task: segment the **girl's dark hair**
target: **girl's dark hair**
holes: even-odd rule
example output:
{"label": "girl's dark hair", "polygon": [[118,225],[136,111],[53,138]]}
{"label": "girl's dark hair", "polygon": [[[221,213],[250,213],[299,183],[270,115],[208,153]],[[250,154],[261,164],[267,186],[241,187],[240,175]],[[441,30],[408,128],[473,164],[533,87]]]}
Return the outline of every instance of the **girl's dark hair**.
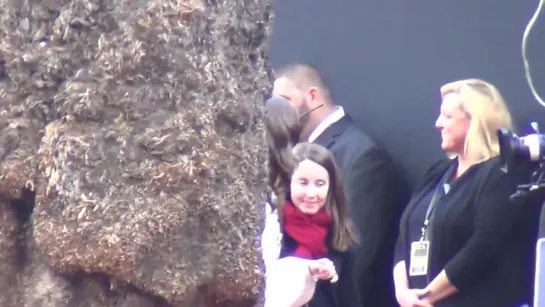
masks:
{"label": "girl's dark hair", "polygon": [[297,110],[291,105],[290,101],[280,96],[274,96],[267,100],[265,108],[265,116],[264,120],[269,158],[269,184],[277,196],[289,186],[294,166],[293,161],[292,148],[298,143],[302,129],[302,125],[300,124]]}
{"label": "girl's dark hair", "polygon": [[[329,150],[322,146],[306,142],[297,144],[292,151],[295,166],[301,162],[307,160],[311,161],[321,166],[326,169],[329,175],[329,187],[325,207],[332,219],[332,225],[330,231],[329,242],[329,246],[338,251],[345,251],[354,246],[358,242],[357,233],[349,217],[347,200],[345,194],[341,172],[338,167],[333,156]],[[278,205],[278,212],[282,211],[284,203]],[[290,195],[278,195],[279,200]]]}

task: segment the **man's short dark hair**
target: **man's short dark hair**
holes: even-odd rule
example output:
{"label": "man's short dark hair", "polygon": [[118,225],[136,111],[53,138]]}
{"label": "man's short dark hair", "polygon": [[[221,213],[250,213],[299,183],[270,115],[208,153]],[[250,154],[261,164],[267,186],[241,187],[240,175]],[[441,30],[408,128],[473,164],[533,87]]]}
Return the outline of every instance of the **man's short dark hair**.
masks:
{"label": "man's short dark hair", "polygon": [[318,68],[314,65],[307,63],[302,63],[300,62],[287,65],[275,71],[275,78],[284,78],[288,79],[293,82],[297,88],[304,91],[311,87],[315,87],[318,88],[324,92],[329,94],[329,89],[321,73]]}

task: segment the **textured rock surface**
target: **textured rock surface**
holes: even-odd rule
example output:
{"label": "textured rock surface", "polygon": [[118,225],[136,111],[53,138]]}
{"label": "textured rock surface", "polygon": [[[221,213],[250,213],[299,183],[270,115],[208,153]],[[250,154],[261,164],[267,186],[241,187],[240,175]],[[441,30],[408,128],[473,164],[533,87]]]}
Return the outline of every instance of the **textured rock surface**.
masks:
{"label": "textured rock surface", "polygon": [[261,124],[263,95],[270,87],[265,57],[270,25],[270,0],[179,1],[21,0],[0,3],[0,57],[0,261],[3,274],[0,278],[0,306],[6,306],[238,306],[255,306],[262,288],[262,273],[257,240],[262,227],[262,218],[256,206],[265,189],[265,150]]}
{"label": "textured rock surface", "polygon": [[16,287],[12,282],[17,279],[19,268],[18,255],[19,251],[18,242],[19,244],[18,235],[20,233],[19,224],[15,212],[8,202],[0,201],[0,285],[0,306],[15,306],[17,298]]}

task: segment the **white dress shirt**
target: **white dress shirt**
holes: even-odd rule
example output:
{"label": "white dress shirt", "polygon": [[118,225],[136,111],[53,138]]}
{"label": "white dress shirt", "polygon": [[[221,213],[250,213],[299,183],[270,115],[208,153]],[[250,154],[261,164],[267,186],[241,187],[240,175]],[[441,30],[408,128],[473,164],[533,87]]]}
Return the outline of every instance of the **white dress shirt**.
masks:
{"label": "white dress shirt", "polygon": [[326,117],[313,131],[310,135],[308,139],[308,142],[312,143],[329,127],[333,124],[338,121],[343,117],[346,115],[342,106],[335,106],[335,111]]}

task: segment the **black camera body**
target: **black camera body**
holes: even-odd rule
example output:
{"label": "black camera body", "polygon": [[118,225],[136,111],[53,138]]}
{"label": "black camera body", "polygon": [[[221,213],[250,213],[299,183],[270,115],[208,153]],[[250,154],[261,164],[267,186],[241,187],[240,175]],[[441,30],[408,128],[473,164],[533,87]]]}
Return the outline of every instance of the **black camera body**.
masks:
{"label": "black camera body", "polygon": [[[499,129],[497,133],[500,150],[500,159],[502,166],[502,170],[507,173],[517,172],[523,169],[530,170],[531,174],[529,179],[529,183],[518,185],[517,192],[510,196],[513,201],[522,200],[522,201],[531,196],[538,196],[545,199],[545,135],[537,133],[527,135],[523,137],[519,137],[508,129]],[[535,129],[537,132],[537,124]]]}

